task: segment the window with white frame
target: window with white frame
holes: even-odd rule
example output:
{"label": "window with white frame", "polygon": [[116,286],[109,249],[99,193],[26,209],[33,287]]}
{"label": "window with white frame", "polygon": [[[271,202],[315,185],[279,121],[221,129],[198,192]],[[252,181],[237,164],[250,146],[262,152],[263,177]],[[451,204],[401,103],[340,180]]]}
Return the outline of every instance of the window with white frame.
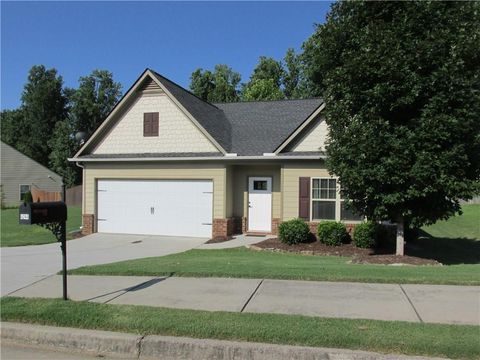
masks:
{"label": "window with white frame", "polygon": [[22,201],[23,201],[24,195],[31,190],[31,186],[26,184],[20,184],[19,187],[19,200]]}
{"label": "window with white frame", "polygon": [[312,178],[312,212],[311,210],[312,220],[336,220],[337,193],[337,188],[336,179],[328,178]]}

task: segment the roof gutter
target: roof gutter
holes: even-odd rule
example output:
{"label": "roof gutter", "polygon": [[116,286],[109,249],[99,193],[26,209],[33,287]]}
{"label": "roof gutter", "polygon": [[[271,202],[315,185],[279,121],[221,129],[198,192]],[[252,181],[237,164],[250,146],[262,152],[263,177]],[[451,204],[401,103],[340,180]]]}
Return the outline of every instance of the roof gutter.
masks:
{"label": "roof gutter", "polygon": [[176,161],[216,161],[220,160],[225,161],[252,160],[315,160],[326,159],[326,155],[304,155],[300,156],[236,156],[232,157],[226,156],[202,157],[154,157],[142,158],[143,157],[130,158],[68,158],[68,161],[75,162],[126,162],[139,161],[143,162],[156,161],[163,161],[167,162]]}

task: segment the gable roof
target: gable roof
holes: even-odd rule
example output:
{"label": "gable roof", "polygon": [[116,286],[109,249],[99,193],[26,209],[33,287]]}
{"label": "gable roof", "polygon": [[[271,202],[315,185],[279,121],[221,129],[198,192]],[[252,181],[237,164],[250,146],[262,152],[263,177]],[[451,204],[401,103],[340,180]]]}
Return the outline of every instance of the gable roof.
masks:
{"label": "gable roof", "polygon": [[133,95],[142,82],[149,76],[174,100],[198,128],[211,140],[221,153],[235,153],[239,156],[260,156],[266,153],[278,153],[279,149],[294,138],[299,128],[312,119],[323,103],[323,99],[319,98],[292,100],[258,101],[213,104],[203,100],[181,86],[150,69],[146,69],[118,103],[104,121],[72,159],[77,160],[91,158],[88,154],[83,154],[84,150],[89,149],[94,139],[103,135],[115,113],[128,98]]}
{"label": "gable roof", "polygon": [[318,98],[311,99],[267,101],[227,103],[219,103],[215,105],[224,111],[227,118],[231,125],[231,138],[232,143],[230,151],[239,155],[261,155],[264,153],[273,153],[292,132],[294,132],[324,101]]}
{"label": "gable roof", "polygon": [[151,71],[158,81],[162,83],[177,101],[181,103],[184,108],[193,116],[208,133],[226,150],[230,149],[231,141],[230,134],[231,134],[229,122],[227,120],[223,111],[214,105],[199,98],[195,95],[172,81],[153,71]]}

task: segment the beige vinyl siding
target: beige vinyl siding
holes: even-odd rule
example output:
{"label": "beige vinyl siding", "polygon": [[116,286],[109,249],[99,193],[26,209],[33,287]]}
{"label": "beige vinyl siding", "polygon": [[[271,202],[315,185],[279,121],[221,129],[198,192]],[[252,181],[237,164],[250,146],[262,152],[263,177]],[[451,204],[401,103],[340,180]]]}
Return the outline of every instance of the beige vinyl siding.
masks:
{"label": "beige vinyl siding", "polygon": [[325,144],[328,134],[328,127],[323,116],[322,116],[312,122],[314,123],[310,125],[303,131],[299,135],[298,139],[294,140],[293,144],[287,147],[287,151],[301,152],[310,151],[325,151]]}
{"label": "beige vinyl siding", "polygon": [[234,179],[233,166],[227,166],[225,170],[226,172],[225,176],[226,182],[226,192],[225,196],[226,208],[226,217],[228,218],[233,216],[233,201],[234,195],[233,197],[234,187]]}
{"label": "beige vinyl siding", "polygon": [[282,169],[282,173],[283,211],[283,221],[298,217],[299,207],[299,177],[331,177],[324,165],[321,161],[314,161],[316,162],[294,163],[285,163]]}
{"label": "beige vinyl siding", "polygon": [[233,167],[233,215],[237,217],[248,217],[248,177],[253,177],[257,176],[262,177],[272,177],[272,218],[281,218],[281,200],[280,167],[279,165],[256,165],[246,166],[239,165]]}
{"label": "beige vinyl siding", "polygon": [[[152,153],[191,152],[218,152],[217,148],[179,108],[166,94],[154,93],[144,93],[137,96],[130,106],[118,115],[118,120],[92,152],[94,154]],[[144,113],[159,112],[159,136],[143,137],[143,125]]]}
{"label": "beige vinyl siding", "polygon": [[152,163],[148,164],[134,163],[94,163],[86,165],[84,181],[85,185],[84,204],[84,214],[96,214],[96,183],[98,179],[172,179],[192,179],[213,180],[213,187],[214,191],[213,202],[213,218],[226,218],[226,202],[225,198],[226,176],[226,170],[224,165],[204,164],[159,164]]}
{"label": "beige vinyl siding", "polygon": [[[34,189],[56,192],[62,192],[62,178],[57,174],[8,145],[1,141],[1,182],[3,194],[3,200],[7,206],[16,206],[20,204],[19,193],[20,195],[20,184],[25,185],[29,185]],[[47,176],[51,176],[54,180],[51,179]]]}

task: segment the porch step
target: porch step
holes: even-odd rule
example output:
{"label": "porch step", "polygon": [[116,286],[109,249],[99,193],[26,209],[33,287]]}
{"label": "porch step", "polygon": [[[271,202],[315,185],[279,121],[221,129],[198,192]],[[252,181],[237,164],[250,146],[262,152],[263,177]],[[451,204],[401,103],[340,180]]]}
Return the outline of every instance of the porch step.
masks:
{"label": "porch step", "polygon": [[265,236],[269,234],[270,233],[264,232],[248,232],[247,231],[246,236],[257,237],[267,237]]}

